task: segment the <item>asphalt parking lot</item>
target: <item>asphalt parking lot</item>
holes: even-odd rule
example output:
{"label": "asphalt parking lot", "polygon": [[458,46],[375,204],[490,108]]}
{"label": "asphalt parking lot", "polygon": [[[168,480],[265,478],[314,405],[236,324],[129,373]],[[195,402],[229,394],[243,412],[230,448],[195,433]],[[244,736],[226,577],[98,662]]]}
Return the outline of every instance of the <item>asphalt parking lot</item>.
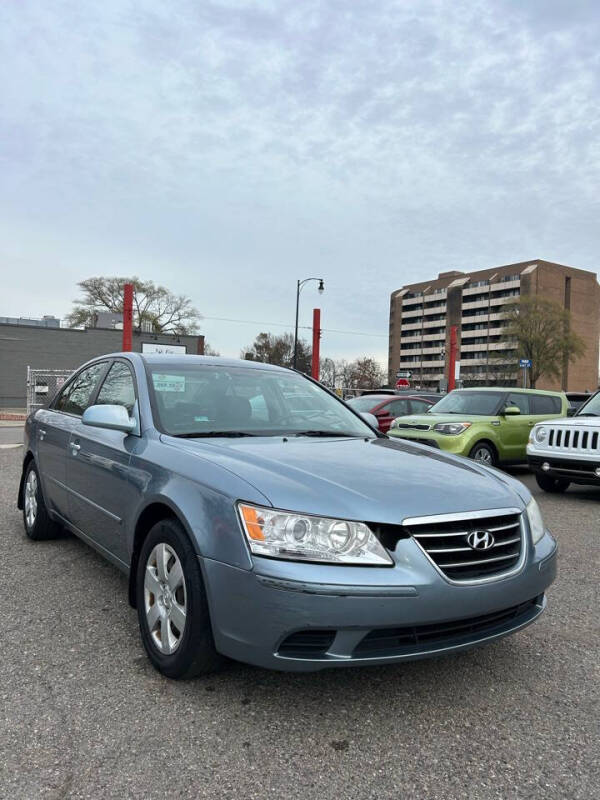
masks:
{"label": "asphalt parking lot", "polygon": [[[600,490],[577,488],[562,496],[538,495],[546,520],[560,544],[559,577],[550,592],[548,610],[535,625],[497,644],[459,655],[397,666],[294,675],[232,664],[222,673],[192,682],[172,683],[151,669],[138,638],[136,613],[127,605],[125,577],[72,536],[48,543],[31,543],[25,538],[15,502],[22,450],[0,449],[0,540],[2,548],[2,663],[0,727],[0,796],[13,798],[162,797],[267,798],[589,798],[600,796],[600,683],[599,570]],[[516,473],[533,489],[533,477],[522,470]]]}

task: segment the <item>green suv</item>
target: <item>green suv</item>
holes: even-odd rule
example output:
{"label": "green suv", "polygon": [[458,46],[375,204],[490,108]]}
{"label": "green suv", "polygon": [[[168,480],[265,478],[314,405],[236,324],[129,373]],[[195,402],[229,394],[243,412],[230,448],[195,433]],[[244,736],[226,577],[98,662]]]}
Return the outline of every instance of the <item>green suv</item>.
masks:
{"label": "green suv", "polygon": [[452,391],[433,406],[424,415],[400,417],[393,421],[388,435],[426,444],[457,455],[465,456],[490,465],[527,462],[526,447],[531,429],[537,422],[567,415],[568,401],[564,393],[514,388],[472,388]]}

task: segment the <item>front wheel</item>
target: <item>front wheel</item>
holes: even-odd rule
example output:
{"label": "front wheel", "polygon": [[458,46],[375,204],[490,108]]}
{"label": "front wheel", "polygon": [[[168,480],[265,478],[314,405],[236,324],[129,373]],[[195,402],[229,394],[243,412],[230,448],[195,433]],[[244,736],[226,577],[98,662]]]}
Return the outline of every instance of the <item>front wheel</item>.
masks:
{"label": "front wheel", "polygon": [[490,445],[484,442],[480,442],[474,445],[469,454],[469,457],[475,461],[488,466],[495,466],[496,462],[496,453]]}
{"label": "front wheel", "polygon": [[538,486],[546,492],[551,493],[562,493],[569,487],[570,483],[568,480],[554,477],[537,472],[535,476]]}
{"label": "front wheel", "polygon": [[215,648],[204,585],[197,556],[182,526],[176,520],[162,520],[152,528],[142,546],[137,569],[137,608],[142,641],[153,666],[166,676],[175,679],[188,679],[217,670],[223,661]]}

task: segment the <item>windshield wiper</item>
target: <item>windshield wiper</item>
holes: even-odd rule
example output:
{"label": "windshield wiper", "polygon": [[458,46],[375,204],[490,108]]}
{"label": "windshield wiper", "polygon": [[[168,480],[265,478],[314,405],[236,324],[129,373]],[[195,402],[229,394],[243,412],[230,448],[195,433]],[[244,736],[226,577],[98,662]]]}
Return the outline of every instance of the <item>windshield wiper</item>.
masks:
{"label": "windshield wiper", "polygon": [[177,438],[198,438],[221,437],[235,438],[256,436],[258,434],[251,433],[244,431],[209,431],[205,432],[194,432],[171,434],[173,436]]}
{"label": "windshield wiper", "polygon": [[325,437],[332,437],[361,438],[366,434],[353,433],[336,431],[316,430],[304,430],[302,431],[295,431],[292,433],[296,436]]}
{"label": "windshield wiper", "polygon": [[574,415],[574,416],[581,417],[596,417],[600,416],[600,415],[593,412],[585,412],[583,413],[579,413]]}

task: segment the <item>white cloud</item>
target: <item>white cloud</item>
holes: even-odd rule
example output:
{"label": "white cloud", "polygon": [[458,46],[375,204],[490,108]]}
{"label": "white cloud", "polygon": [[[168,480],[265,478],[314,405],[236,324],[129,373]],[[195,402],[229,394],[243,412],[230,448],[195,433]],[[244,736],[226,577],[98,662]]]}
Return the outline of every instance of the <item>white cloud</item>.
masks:
{"label": "white cloud", "polygon": [[[3,314],[67,312],[77,279],[96,272],[142,274],[190,294],[205,315],[293,322],[295,278],[317,273],[327,278],[327,291],[321,301],[325,327],[386,333],[389,293],[400,285],[450,267],[475,268],[540,256],[594,269],[596,261],[599,165],[598,15],[595,3],[574,3],[566,16],[563,3],[407,0],[356,3],[352,0],[245,2],[108,2],[98,3],[23,1],[0,5],[0,43],[3,53],[1,185],[0,207],[3,224]],[[204,329],[217,348],[234,355],[259,329],[207,321]],[[351,356],[366,351],[385,356],[386,340],[329,336],[322,343],[326,354]],[[305,323],[316,297],[307,289],[303,302]],[[62,281],[48,268],[60,263]],[[31,277],[40,291],[32,299]]]}

